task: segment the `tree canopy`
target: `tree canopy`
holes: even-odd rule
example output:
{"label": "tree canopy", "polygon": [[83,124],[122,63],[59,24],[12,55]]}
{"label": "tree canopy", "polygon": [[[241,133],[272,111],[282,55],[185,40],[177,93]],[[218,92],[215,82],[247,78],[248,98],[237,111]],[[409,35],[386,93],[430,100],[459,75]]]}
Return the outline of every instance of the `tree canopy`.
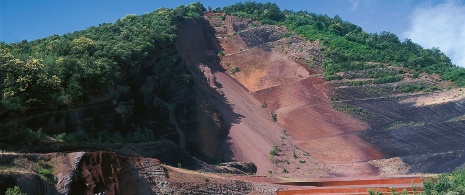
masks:
{"label": "tree canopy", "polygon": [[61,105],[68,105],[87,100],[94,95],[104,93],[106,88],[114,83],[121,73],[127,71],[137,64],[141,63],[155,51],[174,44],[176,37],[177,25],[187,19],[201,17],[206,10],[201,3],[194,3],[186,6],[182,5],[175,9],[168,9],[162,8],[150,13],[139,16],[127,15],[113,23],[106,23],[91,27],[85,30],[68,33],[62,36],[55,35],[29,42],[25,40],[21,42],[9,44],[0,43],[0,110],[14,110],[23,112],[33,107],[45,106],[51,108]]}

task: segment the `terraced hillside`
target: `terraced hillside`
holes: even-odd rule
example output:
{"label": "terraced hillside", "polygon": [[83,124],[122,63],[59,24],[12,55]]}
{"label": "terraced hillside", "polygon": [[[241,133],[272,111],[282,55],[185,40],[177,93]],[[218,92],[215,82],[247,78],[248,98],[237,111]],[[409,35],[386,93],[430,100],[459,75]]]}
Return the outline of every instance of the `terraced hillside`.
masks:
{"label": "terraced hillside", "polygon": [[[405,69],[401,69],[384,64],[372,64],[369,68],[359,71],[352,71],[341,73],[339,80],[329,81],[333,87],[331,98],[335,109],[355,116],[367,122],[370,126],[362,133],[358,133],[360,137],[383,154],[383,158],[401,157],[402,161],[409,167],[409,172],[419,172],[438,173],[451,171],[465,163],[462,157],[465,135],[463,131],[464,99],[462,89],[437,90],[449,85],[436,76]],[[386,83],[374,84],[376,80],[368,78],[375,74],[382,74],[397,78]]]}
{"label": "terraced hillside", "polygon": [[[212,93],[211,97],[216,107],[220,111],[225,124],[232,124],[227,127],[229,133],[222,145],[209,145],[217,151],[214,159],[220,160],[251,161],[258,165],[258,174],[273,174],[303,177],[325,175],[336,173],[342,174],[345,165],[365,159],[365,150],[377,153],[366,146],[355,145],[343,139],[337,138],[328,138],[336,142],[345,142],[338,149],[347,148],[347,154],[346,159],[337,159],[338,154],[337,150],[332,153],[322,150],[310,150],[311,147],[316,148],[322,141],[317,139],[320,135],[333,136],[344,132],[336,127],[349,127],[346,131],[363,130],[365,126],[362,122],[346,114],[333,110],[328,99],[325,83],[318,69],[311,69],[304,65],[305,60],[316,64],[322,59],[319,55],[317,43],[307,42],[300,38],[293,36],[285,37],[287,31],[274,26],[250,27],[255,23],[228,16],[222,24],[218,13],[205,16],[210,23],[202,30],[194,31],[192,26],[202,24],[198,21],[185,27],[188,37],[180,36],[178,47],[183,58],[191,67],[194,73],[201,72],[214,90],[224,98]],[[316,116],[321,123],[330,127],[319,134],[310,135],[305,133],[308,129],[298,128],[304,126],[313,127],[305,120],[296,120],[304,124],[296,124],[285,118],[286,114],[298,114],[294,110],[302,110]],[[371,170],[371,164],[361,162],[355,171],[346,174],[361,174],[362,171]],[[200,35],[208,35],[197,42],[185,41]],[[316,57],[307,59],[303,57],[305,47],[305,52],[314,53]],[[249,34],[260,34],[259,38],[247,40],[241,37],[250,37]],[[266,99],[265,93],[275,93],[275,99]],[[212,39],[208,32],[215,29],[217,39]],[[339,124],[332,124],[330,120],[343,119]],[[243,42],[242,48],[238,48],[236,42]],[[322,110],[329,113],[324,116],[319,114]],[[319,111],[313,108],[311,104],[316,104]],[[217,47],[206,47],[206,43]],[[335,118],[324,118],[331,114]],[[233,29],[241,29],[238,33]],[[237,67],[237,72],[231,71]],[[316,140],[311,140],[312,135]]]}
{"label": "terraced hillside", "polygon": [[[219,55],[221,68],[211,63],[218,71],[223,70],[240,83],[257,101],[253,102],[254,114],[266,110],[270,121],[275,121],[281,131],[281,138],[268,139],[267,145],[262,146],[252,140],[243,141],[243,136],[236,135],[234,125],[230,128],[229,137],[235,151],[232,160],[253,161],[259,166],[259,174],[268,171],[282,175],[319,176],[392,175],[426,172],[437,173],[453,169],[463,164],[461,157],[464,137],[460,129],[465,125],[461,121],[465,111],[462,105],[461,95],[458,90],[442,92],[455,96],[453,100],[448,99],[435,103],[425,99],[440,94],[437,90],[448,85],[436,76],[417,71],[381,63],[366,63],[358,70],[336,73],[329,77],[324,77],[322,68],[323,52],[318,41],[309,42],[284,28],[271,25],[258,25],[258,22],[218,13],[208,13],[206,18],[214,29],[219,48],[212,48],[211,55]],[[257,159],[257,152],[250,154],[246,151],[238,149],[253,142],[256,148],[268,148],[273,145],[283,152],[273,156],[262,150],[259,153],[265,161]],[[225,98],[234,109],[244,106],[249,107],[243,100],[235,103],[225,91]],[[269,170],[260,169],[260,164],[268,164],[270,160],[277,165]],[[279,132],[270,128],[265,129],[261,128],[262,136]],[[418,99],[424,99],[424,105],[414,105]],[[240,86],[233,91],[245,91]],[[241,114],[245,119],[250,118],[245,114]],[[286,169],[287,173],[283,174],[281,169]],[[293,156],[289,160],[289,152]],[[294,151],[300,152],[294,156]],[[290,151],[288,144],[292,146]]]}

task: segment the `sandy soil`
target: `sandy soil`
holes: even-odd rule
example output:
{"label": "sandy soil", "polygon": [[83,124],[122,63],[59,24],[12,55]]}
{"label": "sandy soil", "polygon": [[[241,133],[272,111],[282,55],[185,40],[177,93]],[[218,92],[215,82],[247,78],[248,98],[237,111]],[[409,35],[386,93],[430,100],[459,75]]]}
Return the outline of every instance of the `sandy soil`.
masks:
{"label": "sandy soil", "polygon": [[464,98],[465,98],[465,89],[463,88],[456,88],[452,89],[438,92],[432,92],[432,93],[414,97],[403,100],[401,103],[413,103],[416,107],[434,105],[460,100]]}
{"label": "sandy soil", "polygon": [[[260,90],[279,85],[283,83],[293,82],[309,76],[308,71],[300,65],[286,56],[279,54],[281,53],[265,51],[257,47],[255,47],[243,52],[232,55],[229,55],[222,58],[222,65],[226,64],[230,67],[238,67],[240,71],[234,74],[234,78],[238,80],[242,84],[250,91],[254,92]],[[225,53],[229,54],[233,52],[225,49]]]}

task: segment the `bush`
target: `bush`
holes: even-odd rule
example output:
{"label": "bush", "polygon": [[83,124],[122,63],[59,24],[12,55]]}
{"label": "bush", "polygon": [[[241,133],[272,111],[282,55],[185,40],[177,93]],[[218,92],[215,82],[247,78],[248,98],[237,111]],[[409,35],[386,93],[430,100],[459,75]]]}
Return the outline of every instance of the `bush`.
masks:
{"label": "bush", "polygon": [[446,173],[442,174],[435,178],[431,178],[426,180],[423,182],[423,186],[424,194],[428,195],[439,194],[465,194],[465,170],[461,170],[459,171],[455,171],[451,173]]}
{"label": "bush", "polygon": [[5,191],[5,195],[27,195],[27,193],[22,192],[18,186],[16,186],[12,188],[7,188],[6,193]]}
{"label": "bush", "polygon": [[117,132],[113,133],[113,134],[105,130],[94,133],[92,135],[83,131],[79,131],[71,133],[61,133],[54,136],[55,139],[65,142],[81,142],[104,143],[137,143],[146,142],[154,140],[153,131],[146,128],[142,129],[137,127],[135,131],[130,132],[124,137],[121,132]]}
{"label": "bush", "polygon": [[277,114],[273,111],[274,112],[270,112],[271,117],[273,122],[276,122],[277,120]]}
{"label": "bush", "polygon": [[12,144],[17,145],[29,145],[36,142],[40,141],[44,136],[44,135],[41,129],[35,131],[31,129],[17,126],[18,125],[8,125],[10,126],[6,126],[0,127],[0,145],[4,144],[8,145]]}
{"label": "bush", "polygon": [[289,173],[287,169],[285,168],[283,168],[282,172],[285,173]]}
{"label": "bush", "polygon": [[36,163],[35,162],[34,168],[33,166],[35,172],[39,175],[46,180],[51,180],[53,177],[53,173],[54,169],[52,165],[48,162],[41,160]]}
{"label": "bush", "polygon": [[236,66],[231,68],[230,67],[229,72],[230,74],[234,74],[240,71],[239,69],[240,68]]}
{"label": "bush", "polygon": [[269,154],[273,156],[278,156],[279,154],[278,155],[279,148],[276,144],[272,149],[269,150]]}

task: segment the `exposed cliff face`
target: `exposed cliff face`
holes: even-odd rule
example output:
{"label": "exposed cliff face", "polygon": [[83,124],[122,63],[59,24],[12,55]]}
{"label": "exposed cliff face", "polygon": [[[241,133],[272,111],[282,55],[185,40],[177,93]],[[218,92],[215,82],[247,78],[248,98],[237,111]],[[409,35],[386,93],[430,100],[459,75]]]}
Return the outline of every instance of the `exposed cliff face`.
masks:
{"label": "exposed cliff face", "polygon": [[[230,174],[238,174],[243,175],[256,173],[256,166],[252,163],[227,163],[216,166],[206,164],[192,158],[183,150],[168,142],[154,142],[150,143],[100,146],[96,145],[86,148],[91,152],[75,151],[30,154],[10,153],[0,154],[0,193],[4,193],[6,189],[15,186],[19,186],[21,190],[30,194],[96,194],[105,192],[105,194],[180,194],[196,192],[211,193],[248,193],[254,190],[271,190],[270,193],[276,191],[277,187],[256,184],[251,178],[241,181]],[[37,163],[47,163],[52,174],[45,176],[36,169]],[[201,173],[173,167],[173,166],[201,170]],[[212,173],[230,173],[223,176]],[[74,150],[70,147],[61,149]]]}

